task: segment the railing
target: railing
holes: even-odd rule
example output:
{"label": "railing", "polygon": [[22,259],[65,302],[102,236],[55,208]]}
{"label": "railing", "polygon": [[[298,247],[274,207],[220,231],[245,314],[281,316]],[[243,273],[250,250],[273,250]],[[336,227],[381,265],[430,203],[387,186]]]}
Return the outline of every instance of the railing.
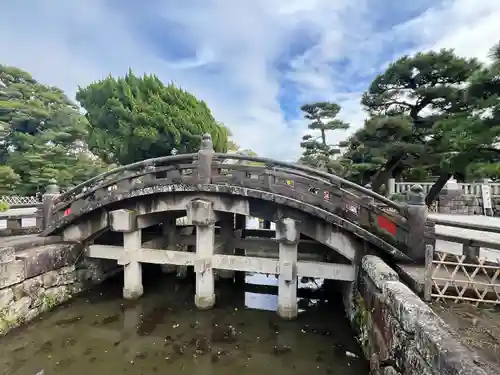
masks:
{"label": "railing", "polygon": [[41,201],[38,197],[34,196],[14,196],[0,196],[0,202],[6,203],[11,209],[18,208],[26,208],[37,207],[41,206]]}
{"label": "railing", "polygon": [[[234,187],[268,192],[284,196],[297,202],[322,211],[325,217],[332,214],[341,219],[335,221],[336,224],[369,240],[376,245],[386,249],[393,254],[405,258],[404,254],[398,250],[407,251],[412,241],[422,241],[423,234],[410,233],[410,227],[422,229],[425,224],[425,216],[415,212],[426,212],[421,191],[416,189],[413,195],[418,196],[417,203],[399,204],[377,193],[334,175],[301,165],[245,155],[214,153],[209,137],[205,137],[199,152],[195,154],[182,154],[150,159],[113,169],[91,179],[60,195],[54,195],[50,205],[47,235],[52,233],[82,213],[112,201],[131,192],[152,187],[161,187],[165,192],[185,189],[195,190],[208,185],[227,186],[228,192]],[[413,215],[409,215],[408,206],[418,207]]]}
{"label": "railing", "polygon": [[[457,222],[445,220],[437,220],[436,224],[471,230],[481,231],[483,239],[478,239],[466,233],[457,235],[434,233],[435,239],[443,241],[462,244],[462,252],[458,254],[445,251],[436,251],[436,245],[426,245],[424,288],[424,297],[425,301],[438,300],[452,300],[456,303],[462,301],[471,302],[477,306],[482,303],[487,304],[500,305],[500,239],[488,239],[484,232],[500,234],[500,227]],[[481,247],[489,250],[489,255],[480,256]]]}
{"label": "railing", "polygon": [[[482,182],[475,182],[473,183],[457,183],[459,189],[466,195],[481,197],[482,195],[482,186],[486,184],[490,187],[492,196],[500,196],[500,183]],[[392,196],[394,194],[403,194],[410,190],[410,188],[416,184],[421,185],[426,195],[429,192],[434,183],[435,182],[397,182],[393,179],[389,180],[388,192],[388,196]]]}

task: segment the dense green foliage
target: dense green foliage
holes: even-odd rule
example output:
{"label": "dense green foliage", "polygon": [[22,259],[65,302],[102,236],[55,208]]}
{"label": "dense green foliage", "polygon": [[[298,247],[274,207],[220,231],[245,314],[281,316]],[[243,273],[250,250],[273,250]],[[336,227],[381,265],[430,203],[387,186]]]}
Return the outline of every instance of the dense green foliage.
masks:
{"label": "dense green foliage", "polygon": [[303,164],[311,165],[316,167],[333,173],[334,171],[332,164],[333,157],[340,153],[340,149],[335,145],[329,144],[327,140],[327,133],[336,130],[345,130],[349,128],[348,124],[336,118],[341,108],[338,104],[326,102],[316,102],[318,103],[302,105],[301,109],[305,114],[305,118],[311,121],[307,128],[316,134],[307,134],[302,137],[301,147],[305,150],[300,160]]}
{"label": "dense green foliage", "polygon": [[[485,178],[500,179],[500,43],[492,49],[493,64],[483,64],[476,60],[457,56],[453,50],[433,51],[400,58],[388,66],[387,70],[376,76],[361,100],[368,116],[363,126],[338,146],[345,147],[343,155],[328,155],[330,166],[335,172],[361,184],[371,183],[374,190],[383,191],[388,178],[415,181],[429,180],[437,181],[426,202],[431,202],[435,195],[452,175],[461,180],[473,180]],[[322,166],[320,162],[312,160],[312,164]]]}
{"label": "dense green foliage", "polygon": [[125,164],[148,158],[169,155],[174,151],[178,153],[196,152],[199,146],[201,135],[206,132],[211,133],[216,151],[227,151],[229,130],[215,121],[205,103],[198,100],[192,95],[171,85],[165,86],[154,76],[135,77],[130,71],[123,79],[110,77],[78,90],[77,98],[86,111],[86,115],[82,114],[78,106],[70,101],[60,89],[39,83],[26,72],[16,68],[0,65],[0,196],[9,194],[32,195],[45,189],[51,179],[55,179],[63,189],[78,184],[116,164]]}
{"label": "dense green foliage", "polygon": [[85,88],[80,88],[76,97],[87,112],[86,116],[89,122],[89,134],[88,143],[91,151],[108,162],[127,164],[149,158],[170,155],[174,149],[179,153],[190,153],[198,150],[201,134],[211,133],[215,151],[226,152],[229,132],[225,127],[215,121],[207,105],[190,94],[170,84],[165,86],[155,75],[136,76],[130,72],[123,78],[108,77]]}
{"label": "dense green foliage", "polygon": [[64,187],[81,182],[101,171],[104,166],[85,150],[85,138],[87,134],[87,121],[80,113],[77,106],[68,99],[60,89],[40,84],[26,72],[16,68],[0,65],[0,146],[0,195],[12,193],[30,196],[39,190],[43,190],[50,179],[55,178],[62,187]]}

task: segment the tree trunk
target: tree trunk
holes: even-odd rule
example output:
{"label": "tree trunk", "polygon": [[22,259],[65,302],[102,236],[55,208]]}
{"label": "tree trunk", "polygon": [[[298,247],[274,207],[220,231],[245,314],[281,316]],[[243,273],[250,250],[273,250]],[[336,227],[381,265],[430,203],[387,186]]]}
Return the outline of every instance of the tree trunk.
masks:
{"label": "tree trunk", "polygon": [[372,181],[372,190],[378,193],[382,185],[386,183],[392,176],[394,170],[402,160],[404,156],[404,152],[399,152],[393,156],[388,160],[384,166],[375,176]]}
{"label": "tree trunk", "polygon": [[321,137],[323,146],[326,146],[326,137],[325,130],[323,129],[321,129]]}
{"label": "tree trunk", "polygon": [[446,172],[441,174],[438,179],[433,185],[429,191],[425,199],[425,202],[427,206],[431,206],[441,191],[444,186],[446,185],[447,181],[451,178],[453,174],[451,173]]}

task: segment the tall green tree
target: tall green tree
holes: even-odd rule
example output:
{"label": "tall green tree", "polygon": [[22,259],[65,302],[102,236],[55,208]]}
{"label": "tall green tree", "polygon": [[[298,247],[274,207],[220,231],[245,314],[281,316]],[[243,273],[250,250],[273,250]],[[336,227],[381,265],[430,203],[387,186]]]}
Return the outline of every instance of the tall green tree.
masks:
{"label": "tall green tree", "polygon": [[415,162],[410,155],[415,153],[420,154],[422,151],[422,145],[413,143],[413,137],[411,123],[407,116],[375,116],[366,120],[363,127],[356,131],[346,142],[342,142],[341,145],[347,147],[340,160],[340,164],[346,166],[344,176],[349,179],[362,185],[369,183],[372,179],[392,155],[398,152],[403,152],[405,156],[394,171],[395,174],[402,174],[410,166]]}
{"label": "tall green tree", "polygon": [[302,162],[320,169],[324,169],[330,173],[335,173],[334,166],[334,156],[340,153],[339,146],[327,143],[327,133],[338,130],[348,130],[349,124],[337,118],[341,108],[339,104],[327,102],[318,102],[316,103],[303,105],[301,109],[304,113],[305,118],[311,121],[307,127],[315,133],[306,134],[302,138],[301,146],[304,150],[300,160]]}
{"label": "tall green tree", "polygon": [[[28,73],[18,68],[0,65],[0,146],[0,163],[3,167],[0,176],[0,184],[13,179],[17,181],[15,193],[31,195],[44,188],[53,177],[63,186],[75,184],[93,176],[103,165],[97,160],[85,159],[86,148],[85,141],[88,123],[75,104],[70,101],[60,89],[39,83]],[[78,177],[73,173],[77,170],[81,171]]]}
{"label": "tall green tree", "polygon": [[165,86],[156,75],[145,75],[139,78],[130,71],[124,77],[116,78],[111,76],[78,90],[77,99],[86,111],[86,116],[90,124],[88,144],[91,151],[109,163],[127,164],[149,158],[170,155],[174,149],[179,153],[195,152],[199,147],[201,134],[211,133],[215,151],[222,152],[227,151],[228,130],[214,119],[207,105],[189,93],[170,84]]}
{"label": "tall green tree", "polygon": [[466,174],[478,178],[488,177],[496,180],[500,179],[500,77],[500,42],[492,47],[490,55],[492,62],[477,70],[470,79],[466,92],[466,99],[471,110],[462,112],[459,116],[454,116],[442,121],[435,130],[443,133],[443,142],[451,144],[458,153],[454,158],[458,160],[454,163],[468,166]]}
{"label": "tall green tree", "polygon": [[[386,71],[376,77],[362,98],[362,103],[371,115],[382,116],[407,116],[411,123],[413,143],[422,145],[424,152],[418,152],[412,155],[415,159],[425,155],[441,153],[442,157],[447,157],[442,149],[433,150],[434,145],[444,145],[442,141],[433,139],[443,134],[432,131],[437,122],[455,113],[460,113],[468,109],[464,97],[464,85],[481,66],[477,60],[459,57],[451,50],[444,50],[419,53],[414,56],[405,56],[390,64]],[[392,153],[382,168],[374,178],[372,185],[376,191],[391,177],[395,176],[394,172],[405,157],[406,150],[402,149]],[[443,174],[440,183],[444,184],[450,178],[450,170]]]}

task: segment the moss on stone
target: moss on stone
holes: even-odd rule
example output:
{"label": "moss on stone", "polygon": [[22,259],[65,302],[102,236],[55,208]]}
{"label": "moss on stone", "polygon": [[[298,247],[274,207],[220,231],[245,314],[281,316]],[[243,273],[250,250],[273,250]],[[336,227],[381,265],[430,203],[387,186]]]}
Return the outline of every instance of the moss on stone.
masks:
{"label": "moss on stone", "polygon": [[56,307],[59,303],[58,304],[58,299],[54,296],[53,296],[45,294],[41,297],[41,310],[44,311],[49,311]]}
{"label": "moss on stone", "polygon": [[370,328],[372,319],[372,315],[373,309],[368,309],[364,300],[362,296],[357,292],[354,301],[354,307],[353,324],[358,333],[356,338],[358,341],[365,354],[372,354],[372,345],[370,332]]}

